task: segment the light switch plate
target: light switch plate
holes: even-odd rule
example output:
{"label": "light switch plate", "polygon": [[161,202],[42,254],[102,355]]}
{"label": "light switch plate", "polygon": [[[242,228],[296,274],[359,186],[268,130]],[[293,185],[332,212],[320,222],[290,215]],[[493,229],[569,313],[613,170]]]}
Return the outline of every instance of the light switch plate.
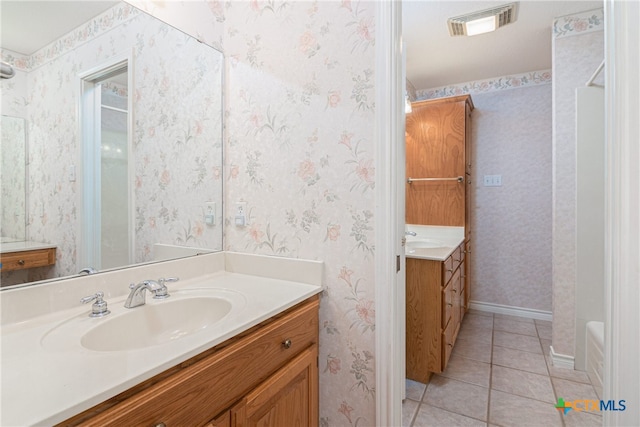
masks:
{"label": "light switch plate", "polygon": [[501,175],[484,175],[483,184],[485,186],[502,186],[502,180]]}

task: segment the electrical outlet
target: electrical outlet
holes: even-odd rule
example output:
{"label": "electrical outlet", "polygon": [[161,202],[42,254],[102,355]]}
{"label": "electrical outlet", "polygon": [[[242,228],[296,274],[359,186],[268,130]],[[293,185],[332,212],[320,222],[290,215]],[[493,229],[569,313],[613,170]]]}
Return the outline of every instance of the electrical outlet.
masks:
{"label": "electrical outlet", "polygon": [[206,202],[204,206],[204,217],[205,223],[209,226],[213,226],[215,225],[216,203],[214,202]]}
{"label": "electrical outlet", "polygon": [[502,182],[501,175],[484,175],[483,184],[485,186],[502,186]]}
{"label": "electrical outlet", "polygon": [[236,226],[241,227],[248,225],[247,206],[247,201],[240,201],[235,203],[235,209],[234,222]]}

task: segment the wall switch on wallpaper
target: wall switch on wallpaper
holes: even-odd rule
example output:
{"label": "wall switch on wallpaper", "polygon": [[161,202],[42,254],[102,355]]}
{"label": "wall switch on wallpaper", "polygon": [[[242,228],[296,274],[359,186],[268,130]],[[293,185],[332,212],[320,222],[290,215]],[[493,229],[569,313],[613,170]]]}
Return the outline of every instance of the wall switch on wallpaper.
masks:
{"label": "wall switch on wallpaper", "polygon": [[484,179],[483,182],[484,186],[502,186],[502,184],[501,175],[484,175]]}

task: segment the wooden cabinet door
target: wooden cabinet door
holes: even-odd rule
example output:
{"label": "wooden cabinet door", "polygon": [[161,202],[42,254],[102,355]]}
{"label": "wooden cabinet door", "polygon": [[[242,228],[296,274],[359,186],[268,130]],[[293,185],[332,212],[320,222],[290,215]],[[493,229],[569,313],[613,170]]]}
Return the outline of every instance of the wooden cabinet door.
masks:
{"label": "wooden cabinet door", "polygon": [[457,97],[443,100],[429,100],[412,104],[413,111],[406,118],[406,174],[408,178],[422,179],[427,178],[433,181],[417,181],[406,186],[406,223],[451,226],[465,226],[465,184],[456,181],[456,177],[465,177],[466,109],[466,97]]}
{"label": "wooden cabinet door", "polygon": [[297,356],[281,369],[242,399],[231,411],[231,426],[236,427],[305,427],[309,426],[314,427],[318,426],[318,380],[317,357],[317,345],[313,345]]}

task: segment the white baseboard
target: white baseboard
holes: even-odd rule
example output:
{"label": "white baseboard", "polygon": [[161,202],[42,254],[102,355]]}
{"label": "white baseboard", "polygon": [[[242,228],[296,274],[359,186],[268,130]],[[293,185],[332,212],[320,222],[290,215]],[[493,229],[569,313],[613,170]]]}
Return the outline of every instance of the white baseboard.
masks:
{"label": "white baseboard", "polygon": [[575,357],[558,353],[555,352],[553,346],[550,346],[550,350],[549,355],[551,357],[554,368],[555,367],[574,370],[575,366]]}
{"label": "white baseboard", "polygon": [[511,306],[475,301],[470,301],[470,308],[476,310],[481,311],[515,316],[533,319],[552,321],[552,313],[548,311]]}

